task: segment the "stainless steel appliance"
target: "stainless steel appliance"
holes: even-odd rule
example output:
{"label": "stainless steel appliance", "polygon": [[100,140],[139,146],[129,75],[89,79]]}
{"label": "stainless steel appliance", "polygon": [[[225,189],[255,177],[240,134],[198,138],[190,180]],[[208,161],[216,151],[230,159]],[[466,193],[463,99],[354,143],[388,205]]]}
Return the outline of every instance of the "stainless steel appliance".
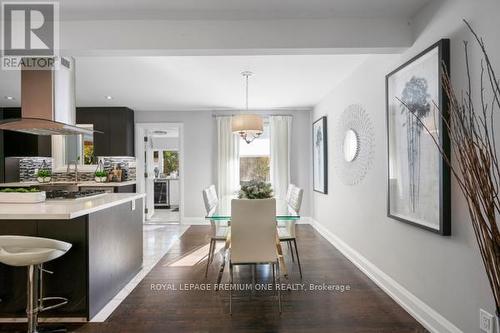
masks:
{"label": "stainless steel appliance", "polygon": [[19,163],[22,158],[23,157],[6,157],[5,160],[5,182],[19,182],[20,180]]}
{"label": "stainless steel appliance", "polygon": [[55,59],[59,62],[59,69],[38,70],[22,69],[21,74],[21,118],[4,120],[0,122],[0,129],[20,132],[38,135],[71,135],[86,134],[91,135],[94,131],[76,126],[75,78],[74,59],[70,57],[63,57]]}

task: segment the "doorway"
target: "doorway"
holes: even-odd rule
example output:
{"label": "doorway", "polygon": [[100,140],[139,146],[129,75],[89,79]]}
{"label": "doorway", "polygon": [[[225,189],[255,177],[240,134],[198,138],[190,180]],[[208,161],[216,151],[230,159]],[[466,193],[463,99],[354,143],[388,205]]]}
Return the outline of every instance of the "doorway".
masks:
{"label": "doorway", "polygon": [[183,126],[179,123],[163,123],[145,124],[138,123],[136,127],[136,147],[138,154],[137,167],[138,191],[146,194],[145,205],[144,224],[180,224],[183,208],[183,169],[182,132]]}

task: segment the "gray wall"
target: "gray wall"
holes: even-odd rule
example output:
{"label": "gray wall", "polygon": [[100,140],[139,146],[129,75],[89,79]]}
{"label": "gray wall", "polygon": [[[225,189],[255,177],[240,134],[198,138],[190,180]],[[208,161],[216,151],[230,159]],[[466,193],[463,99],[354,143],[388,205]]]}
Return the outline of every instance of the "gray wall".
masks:
{"label": "gray wall", "polygon": [[[454,181],[452,185],[452,237],[443,237],[386,217],[386,186],[387,177],[385,107],[385,75],[398,66],[441,38],[451,38],[451,72],[455,86],[462,88],[465,83],[463,40],[471,40],[470,34],[465,31],[461,18],[467,18],[484,38],[498,74],[500,71],[500,46],[498,41],[500,2],[491,0],[481,1],[458,0],[454,1],[433,1],[417,15],[412,23],[416,40],[414,46],[399,56],[373,56],[321,102],[314,110],[314,118],[328,114],[328,133],[333,133],[338,117],[347,106],[354,103],[361,103],[370,115],[375,129],[375,158],[371,169],[361,184],[354,186],[345,186],[339,179],[333,164],[329,164],[329,195],[313,194],[313,216],[315,220],[428,305],[466,333],[479,332],[479,307],[494,314],[494,307],[463,197]],[[470,60],[476,63],[479,59],[478,47],[473,47]],[[330,135],[329,156],[336,154]],[[473,80],[473,86],[478,88],[478,80]]]}
{"label": "gray wall", "polygon": [[[158,112],[138,111],[134,114],[136,123],[162,122],[178,122],[184,124],[184,198],[185,202],[184,211],[184,217],[200,219],[205,215],[205,211],[202,199],[201,191],[209,185],[217,182],[216,160],[217,156],[217,146],[216,123],[213,114],[231,114],[227,112],[197,111],[184,111],[180,112],[172,111]],[[310,216],[310,151],[311,138],[310,119],[311,111],[270,111],[265,114],[293,114],[293,129],[291,159],[291,181],[305,190],[302,208],[301,212],[303,216]]]}

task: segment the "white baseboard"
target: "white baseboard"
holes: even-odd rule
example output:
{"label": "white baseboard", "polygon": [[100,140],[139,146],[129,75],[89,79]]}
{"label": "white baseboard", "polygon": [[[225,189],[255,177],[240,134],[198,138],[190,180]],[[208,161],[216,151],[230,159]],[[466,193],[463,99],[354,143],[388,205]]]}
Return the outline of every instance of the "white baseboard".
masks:
{"label": "white baseboard", "polygon": [[437,333],[463,333],[460,329],[406,289],[347,244],[312,218],[310,225],[316,230],[345,256],[386,293],[429,331]]}
{"label": "white baseboard", "polygon": [[[203,217],[182,217],[181,220],[181,224],[186,225],[209,225],[209,221],[207,220]],[[301,217],[297,222],[297,224],[312,224],[312,218],[310,217]]]}

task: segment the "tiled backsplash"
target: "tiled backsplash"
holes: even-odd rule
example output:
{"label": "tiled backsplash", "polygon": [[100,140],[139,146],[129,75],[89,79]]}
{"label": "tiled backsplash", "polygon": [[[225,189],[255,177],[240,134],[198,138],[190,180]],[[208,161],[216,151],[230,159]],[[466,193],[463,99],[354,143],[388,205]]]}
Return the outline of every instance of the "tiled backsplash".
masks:
{"label": "tiled backsplash", "polygon": [[132,157],[103,157],[103,166],[106,171],[110,171],[116,166],[114,165],[119,165],[122,170],[124,180],[136,180],[136,159]]}
{"label": "tiled backsplash", "polygon": [[[28,181],[36,181],[36,176],[35,171],[41,168],[44,160],[48,168],[52,169],[52,158],[44,157],[28,157],[20,159],[19,172],[20,173],[19,178],[21,182]],[[103,162],[104,170],[110,171],[117,165],[119,165],[123,171],[123,180],[136,180],[136,159],[133,157],[99,157]],[[62,172],[53,172],[52,177],[54,181],[70,181],[74,179],[74,172],[73,169],[70,173]],[[78,178],[82,181],[89,181],[94,180],[94,171],[90,172],[79,171]]]}
{"label": "tiled backsplash", "polygon": [[20,181],[36,181],[36,176],[35,172],[42,167],[44,160],[48,168],[52,169],[52,158],[42,157],[26,157],[28,158],[23,158],[19,160],[19,177]]}

